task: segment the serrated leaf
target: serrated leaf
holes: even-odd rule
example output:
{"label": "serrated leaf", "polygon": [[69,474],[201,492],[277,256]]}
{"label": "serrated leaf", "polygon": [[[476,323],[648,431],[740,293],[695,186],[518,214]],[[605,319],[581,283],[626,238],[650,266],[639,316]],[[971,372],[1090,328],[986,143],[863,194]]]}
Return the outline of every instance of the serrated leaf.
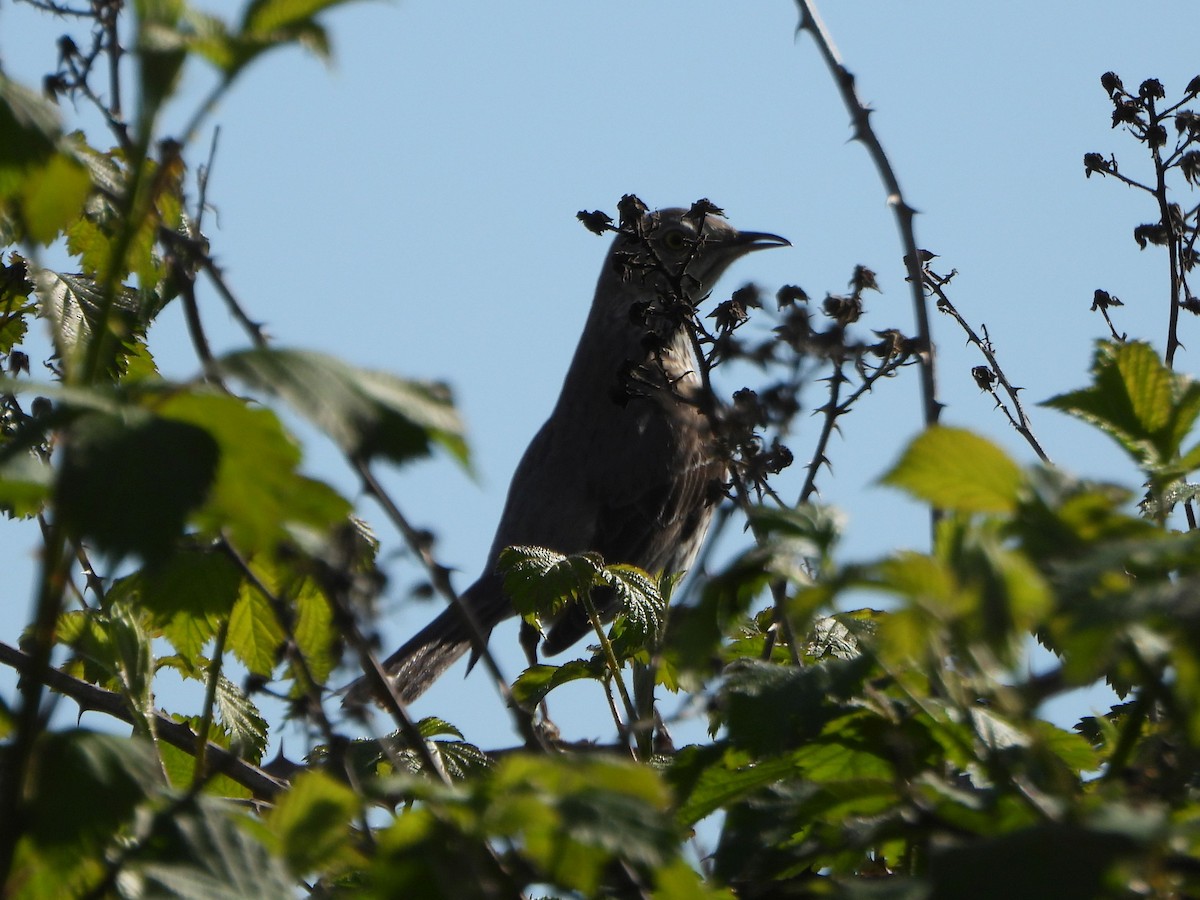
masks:
{"label": "serrated leaf", "polygon": [[255,763],[260,762],[268,742],[268,725],[256,706],[238,686],[222,675],[218,679],[215,695],[216,708],[221,722],[228,731],[230,738],[230,747],[241,757]]}
{"label": "serrated leaf", "polygon": [[611,588],[618,599],[627,628],[625,637],[635,644],[645,644],[648,639],[660,633],[666,621],[667,606],[656,581],[644,571],[631,565],[617,564],[601,568],[598,574],[601,580]]}
{"label": "serrated leaf", "polygon": [[1032,722],[1031,727],[1039,742],[1047,748],[1076,774],[1083,774],[1096,771],[1101,765],[1101,754],[1079,733],[1062,729],[1049,722],[1039,719]]}
{"label": "serrated leaf", "polygon": [[542,702],[553,689],[569,682],[587,678],[602,679],[607,670],[602,662],[587,660],[574,660],[558,666],[539,664],[528,667],[516,680],[512,686],[512,694],[515,701],[526,709],[532,709]]}
{"label": "serrated leaf", "polygon": [[286,635],[268,602],[257,589],[245,584],[231,614],[227,642],[228,649],[254,674],[269,678],[274,670],[280,648],[286,640]]}
{"label": "serrated leaf", "polygon": [[[454,741],[437,740],[430,742],[430,747],[438,759],[440,764],[450,777],[456,779],[464,779],[472,775],[476,775],[489,768],[491,762],[487,756],[478,746],[462,740]],[[420,769],[418,764],[414,771]]]}
{"label": "serrated leaf", "polygon": [[742,660],[728,667],[726,682],[722,690],[722,704],[725,710],[725,722],[730,742],[759,756],[768,756],[786,751],[820,735],[826,724],[834,719],[848,714],[853,705],[850,699],[862,690],[863,681],[871,673],[873,662],[864,655],[847,660],[827,659],[801,669]]}
{"label": "serrated leaf", "polygon": [[600,573],[603,565],[591,554],[565,555],[541,547],[509,547],[500,552],[497,569],[503,577],[505,591],[512,599],[518,614],[529,617],[551,616],[568,603],[602,581]]}
{"label": "serrated leaf", "polygon": [[250,828],[240,827],[238,808],[231,803],[201,795],[188,809],[180,810],[165,823],[160,836],[151,846],[142,850],[127,868],[146,882],[147,896],[187,897],[196,900],[241,897],[263,900],[295,900],[294,881],[280,860],[270,855],[262,844],[252,838]]}
{"label": "serrated leaf", "polygon": [[1092,384],[1088,387],[1056,396],[1042,404],[1070,414],[1095,425],[1115,439],[1140,466],[1147,469],[1168,466],[1179,458],[1181,445],[1200,415],[1200,384],[1167,368],[1153,348],[1147,343],[1134,341],[1120,344],[1102,342],[1098,347],[1092,362]]}
{"label": "serrated leaf", "polygon": [[56,352],[59,357],[69,361],[87,345],[101,326],[120,339],[113,342],[113,356],[105,362],[109,372],[120,372],[125,354],[124,342],[132,337],[139,325],[138,318],[140,304],[135,292],[121,285],[116,287],[110,304],[92,277],[60,273],[40,267],[31,274],[39,304],[39,314],[52,322]]}
{"label": "serrated leaf", "polygon": [[448,735],[452,736],[461,740],[464,736],[457,726],[439,717],[431,716],[422,719],[416,724],[419,732],[425,739]]}
{"label": "serrated leaf", "polygon": [[341,640],[341,635],[333,628],[333,612],[328,599],[323,592],[307,580],[295,593],[293,600],[296,610],[296,619],[293,630],[298,649],[303,655],[310,674],[317,682],[325,682],[334,668],[333,645]]}
{"label": "serrated leaf", "polygon": [[32,303],[24,303],[20,298],[24,298],[23,285],[11,283],[4,285],[3,280],[7,277],[13,277],[14,269],[5,270],[0,266],[0,287],[7,289],[7,293],[0,290],[0,306],[4,311],[0,316],[0,353],[7,354],[23,340],[28,330],[28,316],[36,310]]}
{"label": "serrated leaf", "polygon": [[387,373],[355,368],[333,357],[313,351],[256,349],[227,355],[217,363],[221,372],[253,388],[278,397],[332,438],[350,456],[361,459],[380,457],[399,463],[429,454],[435,445],[442,447],[461,463],[468,463],[462,427],[447,388],[442,385],[403,379]]}
{"label": "serrated leaf", "polygon": [[935,425],[912,441],[897,463],[882,479],[884,483],[901,488],[941,509],[971,512],[1010,513],[1016,508],[1024,478],[1020,468],[996,445],[966,430]]}

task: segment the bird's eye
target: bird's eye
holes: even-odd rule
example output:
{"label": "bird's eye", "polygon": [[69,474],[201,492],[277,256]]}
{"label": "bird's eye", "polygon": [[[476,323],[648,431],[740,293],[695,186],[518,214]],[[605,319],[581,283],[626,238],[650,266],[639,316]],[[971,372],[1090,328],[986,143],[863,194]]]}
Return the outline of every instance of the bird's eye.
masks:
{"label": "bird's eye", "polygon": [[687,245],[687,239],[682,231],[674,230],[666,233],[663,237],[663,243],[666,248],[672,251],[682,251]]}

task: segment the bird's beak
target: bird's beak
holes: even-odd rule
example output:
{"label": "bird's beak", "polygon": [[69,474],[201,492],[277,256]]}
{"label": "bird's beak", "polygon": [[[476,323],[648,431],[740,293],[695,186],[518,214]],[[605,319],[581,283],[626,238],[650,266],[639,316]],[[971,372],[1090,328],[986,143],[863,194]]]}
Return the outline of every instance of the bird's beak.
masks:
{"label": "bird's beak", "polygon": [[775,247],[792,246],[789,240],[776,234],[761,232],[742,231],[737,233],[733,243],[744,252],[748,252]]}

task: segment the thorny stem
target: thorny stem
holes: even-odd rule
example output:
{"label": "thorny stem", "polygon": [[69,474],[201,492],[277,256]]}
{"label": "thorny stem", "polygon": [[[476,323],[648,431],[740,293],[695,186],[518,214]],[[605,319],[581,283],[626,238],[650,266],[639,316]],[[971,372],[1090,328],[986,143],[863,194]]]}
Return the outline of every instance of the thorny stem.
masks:
{"label": "thorny stem", "polygon": [[864,145],[875,164],[887,193],[887,201],[894,211],[903,247],[920,349],[919,353],[924,423],[927,427],[937,423],[942,406],[937,397],[934,349],[922,280],[914,224],[915,211],[905,199],[890,161],[869,121],[870,109],[861,102],[855,88],[855,79],[842,62],[830,35],[819,16],[814,0],[796,0],[800,15],[797,31],[810,31],[833,77],[853,122],[853,137]]}
{"label": "thorny stem", "polygon": [[817,474],[821,466],[829,464],[826,450],[835,428],[837,419],[843,411],[838,402],[841,386],[849,380],[842,369],[843,362],[839,359],[834,365],[834,372],[826,379],[830,382],[829,397],[825,405],[816,411],[825,413],[822,428],[807,469],[805,480],[798,499],[799,503],[806,503],[815,491]]}
{"label": "thorny stem", "polygon": [[981,337],[958,311],[944,291],[944,286],[950,281],[954,273],[946,277],[938,276],[926,265],[923,271],[926,286],[937,296],[937,308],[953,318],[966,334],[969,343],[974,344],[986,358],[991,372],[1004,389],[1011,401],[1012,410],[1002,402],[992,386],[987,389],[1014,429],[1023,437],[1043,463],[1049,464],[1051,460],[1033,434],[1026,414],[1019,398],[1019,390],[1010,383],[994,354],[993,348],[989,339]]}
{"label": "thorny stem", "polygon": [[[288,661],[291,663],[297,684],[304,693],[307,700],[305,711],[316,723],[332,753],[343,744],[326,715],[321,699],[320,688],[303,653],[299,648],[292,625],[292,613],[282,597],[265,584],[247,560],[228,540],[222,539],[219,548],[235,565],[253,588],[266,600],[287,639],[286,648]],[[440,769],[415,725],[405,716],[398,723],[406,739],[412,744],[412,748],[430,772],[439,773]],[[357,787],[355,776],[350,766],[344,766],[343,771],[352,787]],[[408,721],[409,729],[404,728],[403,720]],[[336,598],[330,597],[332,603]]]}
{"label": "thorny stem", "polygon": [[457,609],[467,626],[473,648],[491,677],[495,687],[505,705],[510,710],[519,733],[535,742],[543,750],[550,749],[538,729],[531,728],[513,698],[508,682],[488,646],[488,637],[469,605],[464,603],[451,584],[446,569],[435,560],[427,545],[374,475],[367,463],[362,460],[351,460],[365,490],[381,507],[421,562],[434,588],[449,604]]}
{"label": "thorny stem", "polygon": [[[50,669],[44,673],[45,685],[54,691],[71,699],[79,706],[80,712],[89,711],[99,712],[133,726],[134,716],[125,698],[118,694],[75,678],[57,669]],[[206,749],[210,770],[215,774],[224,774],[248,789],[260,800],[271,800],[284,784],[260,768],[242,760],[225,748],[210,742]],[[189,754],[194,754],[197,749],[196,735],[189,726],[174,720],[164,714],[154,712],[153,732],[157,738]],[[32,677],[34,669],[33,659],[29,654],[0,642],[0,663],[12,667],[24,677]]]}
{"label": "thorny stem", "polygon": [[580,593],[580,600],[583,605],[593,629],[598,637],[608,667],[625,710],[625,721],[622,721],[618,711],[613,707],[614,720],[622,741],[629,747],[632,730],[637,725],[637,713],[621,675],[621,666],[616,657],[589,591],[585,590]]}

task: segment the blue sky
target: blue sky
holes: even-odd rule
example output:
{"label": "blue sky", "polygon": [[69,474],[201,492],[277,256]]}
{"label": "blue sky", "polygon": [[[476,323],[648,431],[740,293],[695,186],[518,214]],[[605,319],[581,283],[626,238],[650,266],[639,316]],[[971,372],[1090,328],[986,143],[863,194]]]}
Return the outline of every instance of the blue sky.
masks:
{"label": "blue sky", "polygon": [[[469,429],[477,476],[473,479],[441,459],[384,475],[411,520],[438,533],[437,555],[469,584],[484,557],[515,461],[552,406],[588,307],[606,244],[574,221],[577,209],[608,209],[628,191],[659,207],[712,198],[738,227],[786,234],[793,248],[752,255],[726,275],[723,292],[753,279],[769,290],[794,282],[816,297],[843,290],[855,263],[875,269],[885,293],[870,296],[865,328],[912,328],[899,244],[880,184],[863,148],[849,141],[848,117],[809,37],[796,37],[794,4],[703,0],[484,3],[408,2],[355,4],[325,17],[336,52],[332,69],[295,50],[265,57],[219,107],[188,158],[203,161],[214,123],[222,129],[210,184],[212,245],[241,301],[281,345],[319,348],[361,365],[451,382]],[[918,242],[958,272],[951,298],[974,324],[986,323],[1007,373],[1031,404],[1082,383],[1093,340],[1106,331],[1088,305],[1099,286],[1124,299],[1118,326],[1163,347],[1166,330],[1166,269],[1158,251],[1138,251],[1131,229],[1155,216],[1147,198],[1118,184],[1083,177],[1082,154],[1116,152],[1128,172],[1146,172],[1138,144],[1109,128],[1109,105],[1098,78],[1111,68],[1130,86],[1157,76],[1173,99],[1200,69],[1194,0],[1136,4],[906,2],[835,3],[822,10],[919,218]],[[912,373],[880,387],[843,426],[821,494],[847,517],[843,557],[860,559],[925,542],[925,513],[875,482],[921,423]],[[949,319],[933,314],[945,421],[987,433],[1024,462],[1034,459],[970,379],[978,359]],[[8,75],[36,85],[55,62],[54,40],[64,27],[20,5],[0,5],[0,59]],[[450,674],[416,707],[417,714],[443,713],[488,747],[507,740],[505,718],[484,679]],[[1130,482],[1132,474],[1102,437],[1052,412],[1031,408],[1035,429],[1053,460],[1074,472]],[[376,509],[362,509],[380,529],[391,579],[387,630],[397,643],[436,611],[401,603],[415,576]],[[184,378],[196,372],[179,309],[168,309],[150,339],[165,373]],[[0,565],[33,571],[36,527],[0,520]],[[584,692],[565,704],[572,737],[607,736],[599,694]],[[309,445],[308,468],[354,496],[354,482],[328,445]],[[207,296],[203,315],[216,348],[233,349],[244,341],[216,297]],[[183,122],[211,76],[195,64],[171,120]],[[29,597],[7,596],[0,633],[12,643]],[[495,639],[508,672],[520,671],[513,631],[501,629]],[[817,420],[805,420],[791,447],[804,460]],[[200,7],[236,19],[235,3]],[[1195,357],[1184,351],[1178,367],[1194,372]],[[1183,344],[1199,346],[1187,319]],[[1086,697],[1065,715],[1088,712]]]}

